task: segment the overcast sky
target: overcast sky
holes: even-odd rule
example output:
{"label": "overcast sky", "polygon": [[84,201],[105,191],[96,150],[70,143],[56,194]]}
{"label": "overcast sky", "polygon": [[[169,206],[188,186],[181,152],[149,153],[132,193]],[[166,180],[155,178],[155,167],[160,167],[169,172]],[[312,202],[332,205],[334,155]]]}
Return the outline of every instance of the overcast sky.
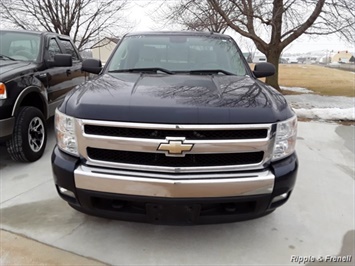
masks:
{"label": "overcast sky", "polygon": [[[338,36],[313,36],[311,40],[310,36],[303,35],[290,44],[284,51],[284,53],[304,53],[316,51],[323,51],[325,52],[333,50],[334,52],[348,50],[355,54],[355,46],[341,41],[340,41]],[[164,26],[164,22],[161,20],[155,21],[151,18],[157,16],[156,10],[158,6],[167,1],[157,0],[153,1],[145,0],[133,0],[129,13],[129,20],[134,22],[135,26],[132,31],[168,30],[175,30],[170,26]],[[240,36],[234,33],[232,30],[228,30],[225,34],[231,35],[239,45],[242,50],[246,50],[242,42],[240,42]],[[170,2],[175,0],[167,0]],[[176,30],[179,30],[178,25]]]}
{"label": "overcast sky", "polygon": [[[125,14],[128,20],[133,27],[130,31],[140,31],[163,30],[180,30],[181,26],[177,25],[171,26],[172,25],[166,26],[163,20],[158,18],[158,14],[156,11],[159,6],[174,2],[176,0],[130,0],[129,8]],[[324,52],[325,54],[332,50],[334,52],[347,50],[355,55],[355,44],[351,45],[347,43],[340,41],[337,36],[333,36],[313,37],[313,39],[305,35],[303,35],[290,44],[282,53],[296,53],[319,52]],[[241,40],[241,37],[231,30],[227,30],[226,34],[231,35],[239,45],[243,51],[247,52],[249,50],[245,44],[249,40]],[[8,28],[10,27],[0,21],[0,28]],[[126,32],[118,32],[117,35],[121,35]]]}

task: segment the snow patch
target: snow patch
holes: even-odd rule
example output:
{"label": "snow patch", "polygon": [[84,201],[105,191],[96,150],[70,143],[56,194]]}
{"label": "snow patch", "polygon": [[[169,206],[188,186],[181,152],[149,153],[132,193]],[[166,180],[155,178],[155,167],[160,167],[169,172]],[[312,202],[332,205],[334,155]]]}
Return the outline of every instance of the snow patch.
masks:
{"label": "snow patch", "polygon": [[335,96],[325,96],[313,94],[302,94],[300,95],[285,95],[285,97],[290,104],[294,108],[299,109],[306,108],[304,109],[319,108],[341,108],[339,109],[353,108],[355,105],[355,97]]}
{"label": "snow patch", "polygon": [[355,121],[355,107],[351,108],[343,108],[345,109],[337,108],[316,108],[308,109],[302,108],[298,109],[294,109],[298,117],[327,120],[338,120]]}
{"label": "snow patch", "polygon": [[302,94],[300,95],[285,95],[286,100],[289,102],[295,111],[298,117],[303,118],[315,119],[324,120],[334,120],[355,121],[355,97],[333,96],[325,96],[313,94]]}
{"label": "snow patch", "polygon": [[313,93],[313,91],[305,88],[299,87],[289,87],[281,86],[281,88],[280,86],[281,90],[292,91],[302,93]]}

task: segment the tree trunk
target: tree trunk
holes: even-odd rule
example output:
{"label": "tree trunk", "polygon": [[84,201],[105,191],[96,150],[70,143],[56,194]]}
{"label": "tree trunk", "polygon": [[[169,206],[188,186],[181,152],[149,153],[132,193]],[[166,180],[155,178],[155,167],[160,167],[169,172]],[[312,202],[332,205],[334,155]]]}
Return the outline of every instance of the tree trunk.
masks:
{"label": "tree trunk", "polygon": [[268,62],[274,65],[276,70],[274,75],[266,78],[266,84],[267,84],[275,88],[276,90],[281,91],[278,80],[279,76],[279,60],[281,55],[281,51],[271,51],[266,55],[267,59],[267,63]]}

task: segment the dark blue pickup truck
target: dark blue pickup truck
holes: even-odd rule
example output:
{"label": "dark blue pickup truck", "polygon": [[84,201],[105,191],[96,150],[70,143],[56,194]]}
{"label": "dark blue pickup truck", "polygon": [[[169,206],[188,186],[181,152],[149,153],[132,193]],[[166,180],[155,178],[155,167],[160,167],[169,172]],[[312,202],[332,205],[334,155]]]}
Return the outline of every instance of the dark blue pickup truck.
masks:
{"label": "dark blue pickup truck", "polygon": [[119,43],[103,69],[99,60],[90,59],[83,62],[83,70],[99,76],[71,91],[56,111],[55,123],[57,143],[52,155],[52,166],[56,188],[60,196],[76,209],[89,214],[126,220],[168,224],[198,224],[235,221],[256,218],[271,212],[288,200],[295,184],[298,163],[295,148],[297,125],[296,115],[279,92],[261,82],[256,78],[274,75],[275,67],[268,63],[260,63],[251,71],[237,45],[231,37],[219,34],[194,32],[148,32],[127,34]]}
{"label": "dark blue pickup truck", "polygon": [[54,115],[54,111],[64,98],[66,93],[85,80],[85,73],[81,71],[82,59],[77,49],[69,37],[54,33],[28,31],[0,30],[0,142],[6,142],[8,152],[13,160],[33,162],[41,157],[45,149],[47,136],[46,125],[46,119]]}

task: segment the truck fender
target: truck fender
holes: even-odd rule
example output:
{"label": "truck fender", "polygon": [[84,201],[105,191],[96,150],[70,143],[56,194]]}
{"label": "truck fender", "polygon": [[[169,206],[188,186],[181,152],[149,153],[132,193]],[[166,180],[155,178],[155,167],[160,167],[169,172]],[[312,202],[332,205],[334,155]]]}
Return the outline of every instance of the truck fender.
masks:
{"label": "truck fender", "polygon": [[28,95],[31,93],[35,93],[39,97],[40,101],[40,108],[37,109],[40,109],[45,117],[46,118],[48,118],[48,113],[47,98],[45,92],[39,88],[34,86],[31,86],[27,87],[21,91],[16,100],[12,110],[12,116],[16,116],[15,115],[21,106],[21,105],[23,101],[26,97]]}

